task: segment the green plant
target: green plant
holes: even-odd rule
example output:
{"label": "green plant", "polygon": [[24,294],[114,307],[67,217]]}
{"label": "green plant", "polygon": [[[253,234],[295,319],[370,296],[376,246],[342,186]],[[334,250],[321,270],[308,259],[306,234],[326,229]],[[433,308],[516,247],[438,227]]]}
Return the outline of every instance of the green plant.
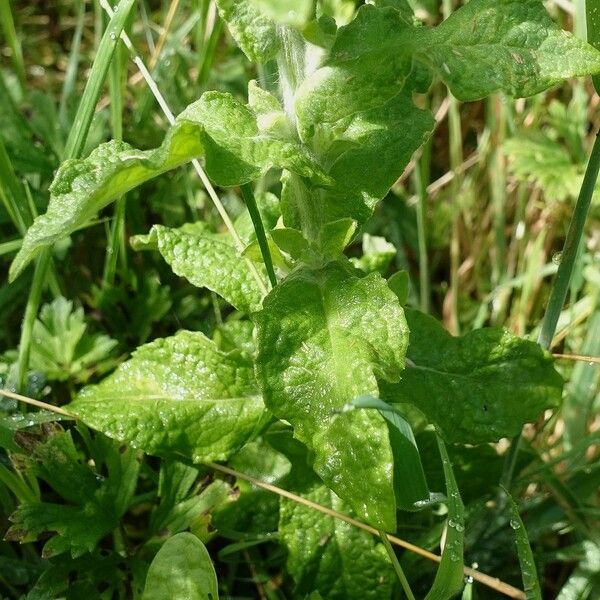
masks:
{"label": "green plant", "polygon": [[[344,254],[414,154],[429,138],[435,125],[431,113],[414,105],[413,94],[425,93],[437,75],[459,100],[477,100],[499,90],[515,96],[531,96],[569,77],[600,73],[600,53],[557,28],[539,0],[472,0],[434,29],[416,24],[410,5],[404,1],[374,1],[358,9],[355,18],[339,28],[329,12],[333,3],[218,0],[221,16],[250,60],[260,64],[276,60],[280,79],[280,95],[251,82],[246,105],[230,93],[208,91],[179,115],[159,148],[141,152],[119,139],[100,146],[84,159],[68,158],[55,176],[47,212],[33,222],[11,267],[13,281],[37,255],[39,272],[51,246],[84,226],[104,207],[153,177],[202,157],[207,178],[219,188],[240,187],[248,214],[228,223],[228,235],[201,221],[174,228],[155,224],[146,236],[136,236],[134,248],[158,251],[174,271],[198,287],[209,288],[235,310],[212,336],[189,330],[139,347],[131,358],[99,384],[84,388],[66,408],[86,425],[150,454],[202,463],[230,459],[257,439],[288,459],[286,486],[337,510],[351,511],[383,533],[398,528],[399,511],[417,512],[440,500],[439,490],[430,490],[411,425],[421,419],[438,431],[449,519],[441,565],[428,598],[448,598],[462,590],[465,510],[444,442],[481,445],[517,435],[524,424],[559,404],[563,384],[548,354],[537,345],[499,329],[485,329],[452,339],[432,317],[406,309],[406,283],[401,275],[385,280],[382,273],[394,253],[371,238],[364,237],[373,256],[351,261]],[[302,592],[318,591],[325,597],[390,597],[392,568],[386,550],[409,597],[412,593],[392,552],[356,530],[317,521],[309,509],[282,501],[278,532],[288,551],[288,568]],[[73,535],[63,521],[45,524],[58,533],[52,551],[91,549],[122,513],[100,521],[83,546],[71,547],[60,538]],[[359,548],[362,570],[370,572],[369,586],[339,579],[345,558]],[[32,537],[41,531],[40,520],[25,509],[17,511],[17,521]],[[271,170],[281,171],[281,191],[278,199],[260,189]],[[302,529],[309,526],[320,534],[303,539]],[[77,497],[73,511],[86,510],[84,499]],[[78,130],[77,155],[86,134]]]}

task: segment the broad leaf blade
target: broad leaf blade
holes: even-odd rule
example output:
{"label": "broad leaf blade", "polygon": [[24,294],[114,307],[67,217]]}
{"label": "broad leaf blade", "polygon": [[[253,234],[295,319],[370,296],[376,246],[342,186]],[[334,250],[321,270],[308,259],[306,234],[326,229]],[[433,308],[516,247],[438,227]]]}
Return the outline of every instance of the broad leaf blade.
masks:
{"label": "broad leaf blade", "polygon": [[501,329],[484,329],[471,332],[462,337],[454,338],[433,318],[418,312],[406,310],[406,314],[411,333],[408,355],[410,364],[399,383],[381,383],[382,398],[388,402],[413,404],[437,427],[446,441],[474,444],[495,441],[503,437],[511,437],[520,432],[523,424],[535,420],[544,409],[556,407],[561,401],[563,380],[554,368],[551,359],[537,344],[519,338]]}
{"label": "broad leaf blade", "polygon": [[[391,564],[382,545],[372,536],[338,519],[333,518],[286,498],[280,498],[279,537],[288,550],[287,567],[297,585],[296,592],[300,598],[314,591],[327,600],[359,600],[366,599],[377,600],[390,598],[395,577]],[[291,472],[282,483],[285,488],[321,505],[345,514],[349,513],[349,506],[322,484],[306,464],[306,456],[294,452],[290,457],[293,467]]]}
{"label": "broad leaf blade", "polygon": [[190,533],[184,532],[176,535],[168,539],[153,559],[148,572],[142,600],[163,600],[167,598],[171,600],[218,600],[218,585],[215,570],[205,546],[196,536]]}
{"label": "broad leaf blade", "polygon": [[89,426],[121,441],[126,441],[148,453],[163,456],[185,455],[195,461],[218,460],[225,459],[250,439],[260,425],[265,409],[256,388],[251,364],[235,352],[225,353],[218,350],[214,343],[200,333],[181,331],[176,336],[158,340],[137,349],[132,358],[119,366],[116,372],[97,385],[84,388],[69,406],[69,410]]}
{"label": "broad leaf blade", "polygon": [[60,167],[50,188],[51,197],[46,214],[38,217],[27,232],[20,250],[11,265],[10,276],[12,281],[42,249],[69,235],[78,228],[83,226],[100,210],[117,198],[146,181],[202,155],[205,155],[207,175],[220,186],[240,185],[256,179],[273,167],[284,168],[321,183],[328,183],[329,179],[322,171],[308,151],[296,141],[284,139],[277,128],[273,129],[273,121],[262,122],[260,115],[228,94],[207,92],[196,102],[187,107],[167,134],[163,144],[155,150],[139,151],[123,142],[114,141],[101,145],[84,160],[68,160]]}
{"label": "broad leaf blade", "polygon": [[315,0],[250,0],[250,3],[256,7],[262,14],[275,21],[282,24],[298,28],[305,26],[313,14],[315,7]]}
{"label": "broad leaf blade", "polygon": [[361,516],[383,528],[393,528],[395,516],[391,449],[386,424],[380,415],[363,411],[339,412],[344,405],[359,395],[378,395],[376,375],[395,381],[400,375],[407,339],[407,332],[402,311],[397,299],[379,275],[364,277],[347,263],[335,262],[319,269],[300,268],[273,290],[263,303],[264,310],[256,316],[259,349],[257,371],[267,405],[277,416],[290,422],[295,427],[295,435],[315,450],[315,469],[327,484]]}
{"label": "broad leaf blade", "polygon": [[396,502],[400,509],[411,511],[418,509],[424,503],[428,503],[430,499],[430,494],[416,441],[410,425],[395,408],[377,398],[364,396],[353,400],[352,406],[361,409],[377,409],[387,422],[394,460],[394,481]]}
{"label": "broad leaf blade", "polygon": [[254,0],[217,0],[217,6],[221,17],[227,24],[231,34],[241,49],[252,62],[264,63],[276,56],[280,46],[280,41],[277,35],[276,23],[262,13],[255,4]]}
{"label": "broad leaf blade", "polygon": [[398,94],[412,69],[412,46],[410,41],[415,29],[393,8],[379,9],[369,4],[360,8],[354,20],[346,26],[340,28],[334,44],[322,67],[317,70],[301,85],[296,94],[296,112],[306,134],[310,134],[312,127],[319,123],[332,123],[356,113],[380,106]]}
{"label": "broad leaf blade", "polygon": [[423,49],[417,52],[416,57],[432,67],[445,82],[456,97],[462,100],[477,100],[499,90],[518,97],[532,96],[571,77],[600,73],[600,53],[582,40],[559,28],[550,17],[540,0],[472,0],[453,14],[437,28],[426,32]]}
{"label": "broad leaf blade", "polygon": [[255,180],[272,167],[284,168],[322,184],[329,183],[329,179],[324,173],[306,148],[293,139],[289,131],[281,128],[285,123],[283,111],[268,113],[268,119],[264,116],[262,103],[257,106],[244,105],[230,94],[210,91],[204,94],[199,100],[186,108],[179,118],[202,124],[201,134],[206,150],[206,170],[211,179],[221,186],[235,186]]}
{"label": "broad leaf blade", "polygon": [[114,200],[147,180],[187,162],[204,152],[198,133],[198,125],[185,121],[179,121],[169,132],[162,145],[154,150],[142,152],[123,142],[112,141],[102,145],[92,152],[88,158],[81,160],[67,160],[60,167],[50,188],[50,201],[46,213],[37,218],[27,232],[20,250],[10,268],[10,280],[14,280],[30,262],[46,247],[69,235],[79,227],[83,226],[100,210]]}
{"label": "broad leaf blade", "polygon": [[[287,568],[297,583],[302,594],[317,589],[324,599],[377,600],[390,597],[394,581],[393,572],[385,551],[371,536],[342,521],[321,514],[287,499],[282,499],[280,503],[279,535],[288,550]],[[348,507],[325,486],[316,484],[309,490],[304,491],[303,496],[313,501],[342,513],[348,513]]]}
{"label": "broad leaf blade", "polygon": [[221,296],[238,310],[249,313],[260,309],[262,294],[245,261],[238,253],[229,238],[204,231],[195,231],[189,228],[173,229],[155,224],[147,236],[139,236],[131,242],[138,248],[146,244],[151,246],[156,245],[159,251],[174,273],[185,278],[195,286],[208,288]]}

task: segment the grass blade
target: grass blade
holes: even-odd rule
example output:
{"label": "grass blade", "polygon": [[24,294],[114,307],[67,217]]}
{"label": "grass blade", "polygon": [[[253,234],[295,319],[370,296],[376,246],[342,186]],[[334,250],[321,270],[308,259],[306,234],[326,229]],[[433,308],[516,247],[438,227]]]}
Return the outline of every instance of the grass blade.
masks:
{"label": "grass blade", "polygon": [[135,0],[122,0],[115,10],[100,43],[97,54],[74,121],[67,140],[65,151],[65,158],[75,158],[81,154],[95,110],[96,105],[120,36]]}
{"label": "grass blade", "polygon": [[[66,158],[75,158],[81,155],[84,146],[95,109],[109,66],[122,30],[135,0],[122,0],[110,21],[102,39],[72,127],[66,144],[65,153]],[[46,249],[37,260],[22,325],[17,366],[16,384],[19,391],[24,391],[29,361],[32,333],[40,302],[42,291],[46,283],[47,274],[50,263],[50,253]]]}
{"label": "grass blade", "polygon": [[563,250],[561,260],[543,321],[538,341],[546,349],[550,348],[560,314],[568,292],[583,234],[600,168],[600,138],[597,134],[582,184],[579,196],[569,228]]}
{"label": "grass blade", "polygon": [[241,187],[243,198],[250,215],[254,228],[265,266],[272,287],[277,286],[277,280],[269,247],[265,231],[252,188],[250,184],[246,184]]}
{"label": "grass blade", "polygon": [[509,492],[505,488],[504,492],[506,495],[511,513],[510,525],[515,534],[518,556],[520,565],[526,598],[528,600],[542,600],[541,591],[534,559],[527,533],[516,504]]}
{"label": "grass blade", "polygon": [[461,591],[464,584],[463,557],[464,550],[465,510],[458,488],[450,460],[444,443],[438,434],[437,440],[442,462],[447,491],[448,521],[447,533],[441,561],[432,587],[424,600],[448,600]]}
{"label": "grass blade", "polygon": [[0,23],[7,42],[11,50],[12,61],[21,86],[24,90],[26,81],[26,76],[21,44],[16,32],[11,8],[10,4],[10,0],[0,0]]}

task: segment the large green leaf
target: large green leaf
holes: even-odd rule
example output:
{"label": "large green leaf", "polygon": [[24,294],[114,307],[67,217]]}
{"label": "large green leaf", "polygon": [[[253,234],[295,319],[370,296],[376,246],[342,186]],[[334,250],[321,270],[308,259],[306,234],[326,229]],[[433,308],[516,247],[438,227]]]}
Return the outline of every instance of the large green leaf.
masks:
{"label": "large green leaf", "polygon": [[417,57],[431,66],[450,88],[454,95],[463,100],[477,100],[499,90],[518,97],[534,95],[570,77],[583,76],[600,72],[600,53],[582,40],[557,27],[545,9],[541,0],[473,0],[454,13],[438,27],[430,31],[424,39],[426,47],[418,52]]}
{"label": "large green leaf", "polygon": [[503,437],[511,437],[520,432],[523,424],[537,419],[544,409],[556,407],[561,399],[563,380],[554,368],[551,358],[535,343],[521,339],[504,330],[495,328],[476,330],[462,337],[453,337],[433,318],[416,311],[407,311],[406,315],[411,333],[407,355],[409,368],[405,370],[399,383],[381,383],[381,394],[386,401],[412,404],[425,414],[429,421],[436,424],[445,439],[452,442],[477,443],[496,441]]}
{"label": "large green leaf", "polygon": [[99,211],[115,199],[146,181],[204,154],[208,176],[220,186],[232,186],[255,180],[272,167],[282,167],[325,184],[328,180],[306,149],[296,142],[283,139],[281,130],[273,126],[274,119],[265,121],[248,106],[244,105],[228,94],[208,92],[179,115],[175,124],[168,132],[162,145],[155,150],[140,151],[123,142],[114,141],[101,145],[84,160],[67,160],[60,167],[50,188],[50,200],[46,214],[38,217],[27,232],[20,250],[11,265],[10,276],[13,280],[41,250],[83,226]]}
{"label": "large green leaf", "polygon": [[313,241],[318,239],[326,223],[349,217],[361,223],[370,217],[376,203],[384,197],[403,171],[414,153],[428,138],[434,128],[434,120],[430,112],[417,108],[407,94],[400,94],[381,107],[359,112],[341,123],[321,125],[315,138],[323,148],[323,161],[334,184],[321,188],[309,187],[301,178],[293,174],[285,175],[281,204],[284,221],[288,227],[301,228]]}
{"label": "large green leaf", "polygon": [[196,461],[225,459],[250,439],[260,425],[264,412],[264,407],[254,381],[252,365],[237,352],[225,353],[218,350],[214,343],[200,333],[183,331],[172,337],[158,340],[137,349],[131,359],[121,364],[115,372],[99,384],[84,388],[69,406],[69,410],[89,426],[119,440],[127,442],[151,454],[170,456],[183,455]]}
{"label": "large green leaf", "polygon": [[[435,123],[430,111],[418,109],[408,95],[400,94],[381,107],[357,113],[349,120],[348,124],[329,148],[324,160],[332,165],[328,172],[334,181],[334,185],[323,190],[328,217],[332,220],[349,216],[359,221],[370,215],[376,203],[384,197],[408,164],[414,152],[424,144],[432,133]],[[340,147],[346,149],[340,154]]]}
{"label": "large green leaf", "polygon": [[362,395],[378,396],[377,376],[392,381],[398,380],[403,366],[408,334],[402,310],[396,297],[378,274],[364,276],[345,262],[333,262],[319,269],[300,268],[274,289],[264,301],[264,310],[256,315],[258,342],[257,372],[267,405],[271,411],[294,426],[296,436],[315,451],[314,467],[323,480],[361,516],[381,528],[393,529],[395,522],[395,505],[393,489],[393,461],[387,428],[382,415],[369,411],[340,412],[352,399]]}
{"label": "large green leaf", "polygon": [[[283,111],[276,113],[274,104],[265,115],[265,97],[269,94],[263,90],[258,101],[255,86],[251,85],[250,99],[254,105],[244,105],[230,94],[210,91],[205,93],[199,100],[186,108],[179,118],[203,125],[200,132],[205,148],[207,173],[219,186],[235,186],[255,180],[272,167],[284,168],[322,184],[328,184],[329,180],[306,148],[299,143],[283,125],[285,121]],[[273,105],[277,100],[270,96]]]}
{"label": "large green leaf", "polygon": [[315,8],[315,0],[250,0],[250,4],[254,4],[261,13],[277,22],[287,25],[300,28],[304,26],[313,15]]}
{"label": "large green leaf", "polygon": [[230,238],[191,227],[176,229],[168,228],[161,225],[154,225],[147,236],[138,236],[132,240],[135,248],[156,247],[166,261],[177,275],[184,277],[195,286],[206,287],[220,295],[237,309],[246,312],[252,312],[260,309],[262,294],[245,261],[236,250]]}
{"label": "large green leaf", "polygon": [[413,58],[433,69],[447,84],[455,95],[462,100],[476,100],[499,90],[515,96],[529,96],[544,90],[567,78],[600,73],[600,53],[583,41],[558,28],[546,11],[541,0],[471,0],[436,28],[415,27],[398,11],[388,7],[363,6],[353,21],[339,30],[337,38],[328,57],[320,68],[303,83],[297,94],[296,109],[305,133],[310,135],[314,124],[335,121],[359,111],[380,106],[401,91],[411,72]]}
{"label": "large green leaf", "polygon": [[168,539],[153,559],[148,572],[142,600],[164,600],[168,598],[172,600],[218,600],[218,585],[215,570],[206,547],[196,536],[190,533],[182,532]]}
{"label": "large green leaf", "polygon": [[278,36],[276,23],[262,13],[253,0],[217,0],[217,6],[221,17],[227,24],[230,32],[241,49],[252,62],[264,63],[275,57],[280,47],[280,41]]}
{"label": "large green leaf", "polygon": [[348,25],[339,29],[335,42],[326,60],[299,88],[296,95],[296,111],[306,135],[311,133],[310,128],[318,123],[331,123],[356,113],[380,106],[397,94],[402,88],[412,68],[412,59],[414,28],[393,8],[376,8],[370,4],[360,8],[354,20]]}
{"label": "large green leaf", "polygon": [[[394,573],[384,548],[370,535],[342,521],[328,516],[290,500],[281,498],[280,505],[279,536],[288,551],[287,568],[297,583],[299,595],[317,590],[325,600],[384,600],[390,598],[394,582]],[[344,514],[348,514],[348,506],[326,487],[319,482],[314,482],[295,490],[305,498]]]}
{"label": "large green leaf", "polygon": [[50,189],[50,200],[46,214],[39,216],[27,232],[20,250],[10,267],[10,279],[14,280],[34,257],[46,247],[67,236],[87,223],[96,213],[118,197],[149,179],[180,165],[203,153],[203,148],[198,133],[198,125],[185,121],[179,121],[168,133],[163,143],[158,149],[142,152],[123,142],[113,141],[101,145],[84,160],[73,159],[65,161],[58,170]]}

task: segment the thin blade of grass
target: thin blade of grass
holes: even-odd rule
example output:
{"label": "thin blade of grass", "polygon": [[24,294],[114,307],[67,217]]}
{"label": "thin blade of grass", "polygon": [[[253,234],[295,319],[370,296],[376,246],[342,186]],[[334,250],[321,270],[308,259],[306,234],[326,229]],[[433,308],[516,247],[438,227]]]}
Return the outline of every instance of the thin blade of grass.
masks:
{"label": "thin blade of grass", "polygon": [[0,23],[6,39],[11,51],[11,58],[21,87],[25,90],[26,79],[26,75],[22,50],[21,44],[15,28],[15,25],[9,0],[0,0]]}
{"label": "thin blade of grass", "polygon": [[437,435],[437,442],[442,461],[447,491],[447,505],[448,509],[447,532],[441,561],[432,587],[424,600],[448,600],[461,591],[464,585],[463,557],[464,551],[465,509],[458,488],[451,463],[443,440]]}
{"label": "thin blade of grass", "polygon": [[[119,38],[135,0],[122,0],[110,21],[103,36],[72,127],[65,148],[65,158],[78,158],[82,152],[103,84]],[[22,324],[16,373],[16,383],[18,391],[24,391],[30,354],[33,328],[39,307],[42,291],[47,281],[48,270],[51,260],[51,253],[47,250],[40,255],[37,261]]]}
{"label": "thin blade of grass", "polygon": [[534,559],[527,533],[516,504],[509,492],[505,488],[504,492],[506,495],[511,513],[510,525],[514,532],[516,541],[518,555],[522,576],[525,594],[527,600],[542,600],[541,590],[538,578]]}
{"label": "thin blade of grass", "polygon": [[91,73],[83,93],[74,122],[69,134],[65,148],[65,158],[77,158],[82,151],[102,88],[114,53],[120,36],[134,4],[136,0],[122,0],[116,8],[101,40],[92,68]]}

